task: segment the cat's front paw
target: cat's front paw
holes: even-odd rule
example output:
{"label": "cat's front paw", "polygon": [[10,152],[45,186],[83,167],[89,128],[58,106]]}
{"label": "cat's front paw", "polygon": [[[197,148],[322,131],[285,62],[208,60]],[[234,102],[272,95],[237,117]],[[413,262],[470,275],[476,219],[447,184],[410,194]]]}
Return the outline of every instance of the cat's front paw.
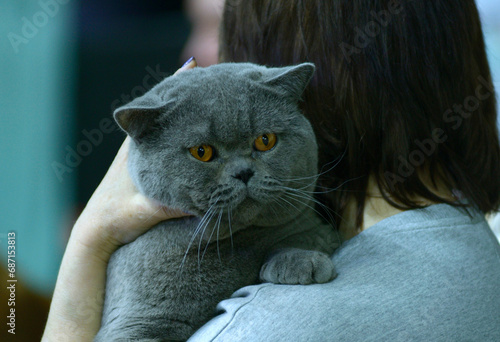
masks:
{"label": "cat's front paw", "polygon": [[261,281],[283,284],[298,284],[325,283],[335,278],[336,274],[333,263],[327,254],[321,252],[297,249],[286,249],[278,252],[271,256],[269,260],[261,267],[260,276]]}

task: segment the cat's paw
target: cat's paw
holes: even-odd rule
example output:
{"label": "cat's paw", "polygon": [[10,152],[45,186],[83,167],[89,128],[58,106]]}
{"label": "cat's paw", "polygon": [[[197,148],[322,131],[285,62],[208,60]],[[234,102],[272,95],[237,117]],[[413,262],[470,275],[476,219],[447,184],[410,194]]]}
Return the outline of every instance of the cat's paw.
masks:
{"label": "cat's paw", "polygon": [[325,283],[335,278],[336,274],[333,263],[327,254],[321,252],[297,249],[286,249],[276,253],[261,267],[260,276],[261,281],[270,282],[280,284],[298,284]]}

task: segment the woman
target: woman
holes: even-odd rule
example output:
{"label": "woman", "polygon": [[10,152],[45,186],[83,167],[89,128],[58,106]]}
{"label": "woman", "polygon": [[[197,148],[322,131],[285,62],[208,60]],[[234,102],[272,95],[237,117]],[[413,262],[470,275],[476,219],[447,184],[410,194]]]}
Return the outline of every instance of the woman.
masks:
{"label": "woman", "polygon": [[[437,0],[430,2],[410,0],[228,0],[225,6],[221,42],[221,60],[226,61],[247,61],[270,65],[283,65],[309,61],[316,63],[317,73],[304,96],[303,111],[314,125],[320,146],[320,166],[335,160],[339,165],[319,179],[319,200],[340,214],[339,227],[347,242],[332,256],[340,276],[328,284],[305,286],[280,286],[265,284],[245,288],[219,306],[221,314],[193,335],[192,341],[323,341],[342,340],[500,341],[500,248],[484,219],[484,213],[497,209],[500,201],[500,149],[496,124],[495,99],[477,11],[473,0]],[[106,176],[76,225],[64,258],[45,335],[49,340],[58,333],[89,339],[97,330],[102,305],[97,301],[87,304],[88,299],[103,291],[105,267],[110,254],[120,245],[129,241],[166,216],[157,216],[146,223],[139,218],[133,199],[141,199],[143,217],[155,212],[134,190],[124,170],[124,152],[120,151],[109,172],[120,174],[125,184],[114,187]],[[113,213],[113,203],[124,210]],[[80,282],[91,277],[91,285]],[[98,204],[109,199],[103,208]]]}

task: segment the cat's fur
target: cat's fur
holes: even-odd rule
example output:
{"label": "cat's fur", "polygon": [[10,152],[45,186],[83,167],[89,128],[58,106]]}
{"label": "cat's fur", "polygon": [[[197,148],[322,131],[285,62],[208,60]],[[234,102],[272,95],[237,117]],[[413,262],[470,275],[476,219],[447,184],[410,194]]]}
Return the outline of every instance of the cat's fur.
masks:
{"label": "cat's fur", "polygon": [[[112,257],[109,264],[102,327],[95,341],[149,340],[154,341],[186,340],[195,330],[215,315],[215,305],[241,287],[263,281],[288,284],[322,283],[334,279],[335,272],[329,256],[338,245],[334,230],[316,216],[312,197],[317,173],[317,146],[312,127],[299,110],[298,102],[314,71],[314,66],[308,63],[285,68],[268,68],[251,64],[228,63],[186,71],[167,78],[146,94],[114,112],[116,121],[133,139],[129,154],[129,168],[132,179],[142,193],[172,208],[179,208],[195,216],[162,222],[133,242],[120,248]],[[189,148],[200,145],[212,145],[216,151],[213,161],[203,162],[190,155]],[[267,152],[257,151],[253,145],[256,138],[269,132],[277,135],[277,144]],[[248,173],[244,181],[242,173]]]}

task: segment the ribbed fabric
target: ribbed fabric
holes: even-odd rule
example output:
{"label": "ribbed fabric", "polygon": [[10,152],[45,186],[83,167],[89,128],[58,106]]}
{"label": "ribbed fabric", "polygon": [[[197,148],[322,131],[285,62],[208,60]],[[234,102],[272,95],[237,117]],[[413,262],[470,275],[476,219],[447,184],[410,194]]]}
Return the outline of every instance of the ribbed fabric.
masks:
{"label": "ribbed fabric", "polygon": [[257,342],[330,341],[500,341],[500,246],[487,224],[482,213],[472,210],[467,211],[439,203],[424,209],[407,211],[385,219],[343,244],[332,257],[339,275],[333,282],[320,285],[296,286],[264,284],[246,287],[236,292],[233,297],[220,303],[218,307],[220,314],[197,332],[189,342],[215,341],[220,342],[253,341]]}

